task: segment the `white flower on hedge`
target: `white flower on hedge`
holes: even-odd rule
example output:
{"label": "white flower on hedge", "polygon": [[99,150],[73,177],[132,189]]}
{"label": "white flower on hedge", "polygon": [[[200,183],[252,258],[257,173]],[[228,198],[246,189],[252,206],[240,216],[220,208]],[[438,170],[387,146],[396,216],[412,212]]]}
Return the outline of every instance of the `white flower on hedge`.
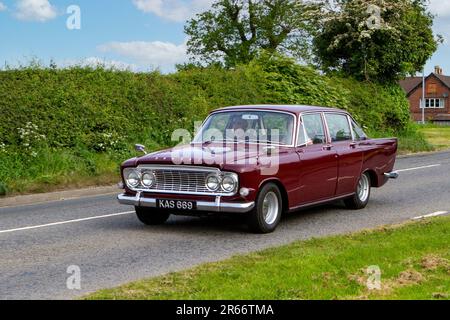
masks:
{"label": "white flower on hedge", "polygon": [[19,136],[22,141],[22,146],[30,150],[32,146],[44,140],[46,140],[46,136],[44,134],[40,134],[39,131],[39,127],[31,122],[27,122],[24,128],[18,128]]}

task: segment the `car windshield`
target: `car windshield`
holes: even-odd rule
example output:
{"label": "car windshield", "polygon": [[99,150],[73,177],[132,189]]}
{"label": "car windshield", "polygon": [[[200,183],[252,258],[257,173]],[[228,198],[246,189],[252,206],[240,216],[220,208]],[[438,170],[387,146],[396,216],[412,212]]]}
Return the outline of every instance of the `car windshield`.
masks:
{"label": "car windshield", "polygon": [[200,131],[194,140],[194,143],[229,142],[238,142],[261,143],[280,145],[293,145],[293,135],[295,119],[294,115],[280,112],[262,111],[230,111],[228,112],[221,112],[213,114],[209,117]]}

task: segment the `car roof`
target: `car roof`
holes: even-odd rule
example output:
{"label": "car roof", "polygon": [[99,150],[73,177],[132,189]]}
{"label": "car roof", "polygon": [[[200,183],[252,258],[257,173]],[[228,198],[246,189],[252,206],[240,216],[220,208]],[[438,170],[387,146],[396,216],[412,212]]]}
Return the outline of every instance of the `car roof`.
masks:
{"label": "car roof", "polygon": [[219,109],[212,112],[212,113],[226,111],[252,110],[271,111],[279,111],[297,114],[314,111],[319,112],[333,111],[342,112],[347,112],[336,108],[322,107],[318,106],[298,105],[244,105],[242,106],[233,106]]}

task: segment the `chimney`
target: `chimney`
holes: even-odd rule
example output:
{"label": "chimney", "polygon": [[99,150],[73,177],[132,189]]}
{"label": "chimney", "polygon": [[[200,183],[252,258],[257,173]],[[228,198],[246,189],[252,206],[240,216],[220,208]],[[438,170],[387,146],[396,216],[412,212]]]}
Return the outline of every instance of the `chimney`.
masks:
{"label": "chimney", "polygon": [[435,74],[440,75],[444,74],[443,73],[443,69],[439,66],[435,66]]}

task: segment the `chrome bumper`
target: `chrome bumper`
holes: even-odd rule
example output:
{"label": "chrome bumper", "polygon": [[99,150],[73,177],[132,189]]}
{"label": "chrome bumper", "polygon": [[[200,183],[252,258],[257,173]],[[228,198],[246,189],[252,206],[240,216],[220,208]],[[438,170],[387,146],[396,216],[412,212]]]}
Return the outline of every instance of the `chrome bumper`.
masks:
{"label": "chrome bumper", "polygon": [[[194,211],[218,212],[229,213],[246,213],[250,211],[254,208],[255,204],[254,202],[242,203],[229,203],[221,202],[221,197],[216,197],[216,202],[211,202],[197,201],[197,209]],[[137,193],[135,197],[129,196],[122,194],[118,195],[118,200],[120,204],[126,205],[130,205],[138,207],[145,207],[156,208],[157,204],[156,202],[157,200],[153,198],[146,198],[142,197],[141,193]]]}
{"label": "chrome bumper", "polygon": [[399,173],[396,171],[392,171],[394,172],[385,173],[384,175],[386,178],[393,179],[397,179],[399,177]]}

